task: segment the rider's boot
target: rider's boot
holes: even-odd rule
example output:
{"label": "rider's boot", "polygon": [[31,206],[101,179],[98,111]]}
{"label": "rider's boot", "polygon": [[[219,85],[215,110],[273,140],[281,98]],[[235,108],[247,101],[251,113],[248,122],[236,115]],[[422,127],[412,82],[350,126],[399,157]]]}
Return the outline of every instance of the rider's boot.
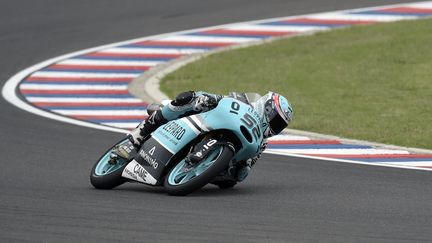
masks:
{"label": "rider's boot", "polygon": [[148,136],[161,125],[165,124],[167,121],[162,115],[161,109],[157,111],[153,112],[147,119],[142,122],[133,130],[127,135],[128,138],[132,143],[136,149],[136,151],[140,149],[143,143]]}

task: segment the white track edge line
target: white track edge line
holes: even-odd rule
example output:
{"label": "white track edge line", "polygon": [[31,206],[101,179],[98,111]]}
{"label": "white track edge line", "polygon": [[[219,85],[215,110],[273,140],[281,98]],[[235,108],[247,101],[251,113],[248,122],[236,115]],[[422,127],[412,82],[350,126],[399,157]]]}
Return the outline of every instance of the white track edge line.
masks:
{"label": "white track edge line", "polygon": [[432,168],[424,168],[411,166],[407,166],[391,164],[382,163],[366,162],[348,160],[333,158],[320,157],[312,156],[297,154],[293,154],[281,152],[273,151],[264,151],[263,153],[278,155],[289,157],[305,158],[310,159],[328,161],[334,162],[345,163],[363,165],[373,166],[388,167],[402,169],[417,170],[428,171],[432,171]]}

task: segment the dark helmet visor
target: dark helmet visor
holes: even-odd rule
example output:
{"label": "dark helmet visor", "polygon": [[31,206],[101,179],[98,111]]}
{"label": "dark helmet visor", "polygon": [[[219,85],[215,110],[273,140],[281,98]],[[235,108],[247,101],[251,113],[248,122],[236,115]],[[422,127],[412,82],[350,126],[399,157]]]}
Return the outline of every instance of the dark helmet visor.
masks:
{"label": "dark helmet visor", "polygon": [[279,113],[273,111],[269,120],[270,129],[271,129],[273,135],[279,134],[281,131],[285,129],[288,125],[285,119],[282,118]]}

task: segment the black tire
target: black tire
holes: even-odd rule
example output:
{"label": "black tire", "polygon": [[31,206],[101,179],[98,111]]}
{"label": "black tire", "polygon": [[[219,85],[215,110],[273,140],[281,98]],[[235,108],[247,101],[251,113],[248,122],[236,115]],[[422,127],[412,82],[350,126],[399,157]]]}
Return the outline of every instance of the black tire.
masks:
{"label": "black tire", "polygon": [[[123,170],[121,169],[117,170],[117,171],[107,175],[99,176],[94,173],[94,170],[97,164],[98,163],[96,163],[93,168],[90,177],[91,184],[97,189],[112,189],[126,182],[126,178],[125,180],[121,175]],[[126,164],[121,168],[125,169],[123,168],[128,164]]]}
{"label": "black tire", "polygon": [[[110,153],[114,146],[111,148],[99,158],[92,168],[90,176],[90,181],[93,186],[97,189],[111,189],[116,187],[126,182],[126,179],[122,177],[122,173],[124,168],[125,168],[128,163],[126,163],[111,173],[103,175],[97,175],[96,170],[96,168],[98,165],[102,160],[107,153]],[[116,145],[120,143],[125,140],[122,140],[122,141],[116,144]]]}
{"label": "black tire", "polygon": [[170,174],[172,173],[175,168],[172,168],[165,178],[164,185],[166,192],[171,195],[180,196],[184,196],[189,194],[199,189],[209,183],[223,170],[227,168],[229,163],[235,154],[233,152],[228,146],[222,145],[221,146],[222,151],[219,156],[213,164],[205,171],[201,174],[187,182],[183,184],[178,185],[174,185],[170,184],[168,179]]}

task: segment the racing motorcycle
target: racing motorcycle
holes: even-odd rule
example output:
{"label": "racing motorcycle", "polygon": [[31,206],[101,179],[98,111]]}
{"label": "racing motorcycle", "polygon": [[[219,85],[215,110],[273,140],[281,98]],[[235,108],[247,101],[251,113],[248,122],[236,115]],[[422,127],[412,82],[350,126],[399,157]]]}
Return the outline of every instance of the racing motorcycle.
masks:
{"label": "racing motorcycle", "polygon": [[[258,98],[259,94],[243,94],[242,98],[223,97],[215,108],[203,113],[188,116],[170,121],[156,129],[152,134],[147,137],[138,152],[127,138],[120,141],[102,155],[92,168],[90,178],[91,184],[98,189],[111,189],[128,181],[141,183],[153,186],[163,186],[170,195],[186,195],[195,191],[209,183],[215,184],[221,188],[227,188],[232,187],[236,184],[235,180],[227,180],[230,170],[237,167],[240,162],[258,154],[263,140],[260,115],[249,103]],[[149,115],[161,106],[148,107]],[[136,155],[141,156],[143,162],[138,162],[133,159]]]}

